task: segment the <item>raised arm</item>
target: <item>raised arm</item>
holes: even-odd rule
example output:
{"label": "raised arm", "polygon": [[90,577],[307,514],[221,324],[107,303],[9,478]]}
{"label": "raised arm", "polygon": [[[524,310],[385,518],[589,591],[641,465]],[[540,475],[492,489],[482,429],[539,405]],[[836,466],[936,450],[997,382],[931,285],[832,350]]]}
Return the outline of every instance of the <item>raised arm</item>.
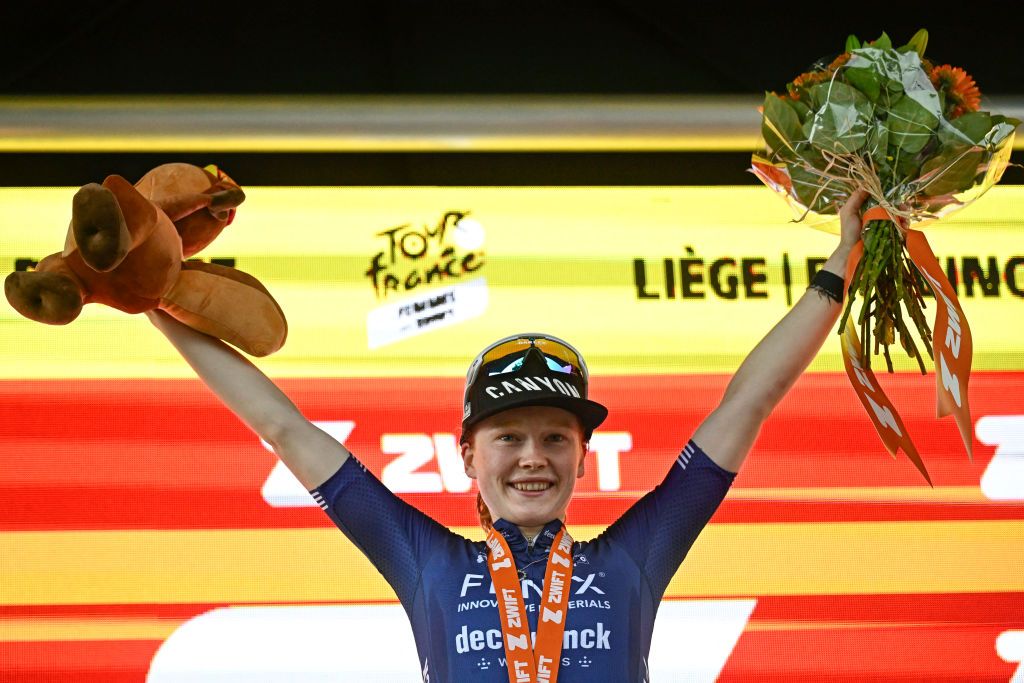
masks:
{"label": "raised arm", "polygon": [[160,311],[152,311],[146,314],[153,323],[168,339],[204,382],[236,416],[271,445],[277,455],[307,489],[314,489],[331,477],[349,457],[349,452],[333,438],[308,421],[286,395],[250,361],[220,340],[196,331]]}
{"label": "raised arm", "polygon": [[[730,382],[719,405],[696,430],[692,438],[715,463],[732,472],[737,472],[750,450],[764,421],[811,362],[836,324],[843,306],[817,291],[808,289],[790,310],[758,344],[746,358]],[[823,265],[823,269],[844,278],[847,261],[853,247],[861,237],[860,208],[867,194],[861,190],[851,196],[840,212],[842,226],[840,244]]]}

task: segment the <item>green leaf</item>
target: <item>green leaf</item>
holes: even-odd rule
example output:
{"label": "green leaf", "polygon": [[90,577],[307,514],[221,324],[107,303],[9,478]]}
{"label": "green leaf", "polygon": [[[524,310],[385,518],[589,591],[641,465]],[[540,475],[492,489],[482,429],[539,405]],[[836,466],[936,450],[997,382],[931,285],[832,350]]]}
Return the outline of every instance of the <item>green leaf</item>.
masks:
{"label": "green leaf", "polygon": [[764,113],[762,123],[762,134],[769,148],[786,160],[796,157],[795,145],[805,137],[796,111],[781,98],[773,93],[766,94],[764,105]]}
{"label": "green leaf", "polygon": [[888,111],[886,122],[890,135],[890,146],[894,146],[901,150],[901,154],[916,154],[928,143],[938,124],[938,118],[911,97],[902,97]]}
{"label": "green leaf", "polygon": [[1003,115],[992,115],[992,121],[993,125],[1004,123],[1011,125],[1015,128],[1021,124],[1021,120],[1012,117],[1008,117]]}
{"label": "green leaf", "polygon": [[851,125],[841,118],[820,114],[804,123],[804,132],[812,146],[820,150],[825,150],[837,154],[851,154],[863,147],[866,139],[867,126],[855,122]]}
{"label": "green leaf", "polygon": [[815,147],[839,154],[854,153],[864,145],[869,127],[872,125],[871,104],[860,91],[837,80],[827,83],[822,83],[811,89],[812,99],[818,107],[814,114],[803,123],[803,131],[809,142]]}
{"label": "green leaf", "polygon": [[892,142],[892,136],[890,136],[889,155],[892,159],[891,163],[893,166],[894,172],[899,179],[915,179],[919,177],[920,173],[920,162],[916,154],[909,153],[902,150]]}
{"label": "green leaf", "polygon": [[920,170],[921,178],[921,193],[927,196],[936,196],[962,192],[973,186],[979,173],[984,151],[979,147],[963,147],[943,148],[942,153],[925,161]]}
{"label": "green leaf", "polygon": [[979,143],[989,132],[993,127],[993,122],[992,118],[987,112],[969,112],[949,122],[955,128],[962,133],[973,143]]}
{"label": "green leaf", "polygon": [[893,49],[892,46],[891,41],[887,34],[884,31],[879,38],[874,41],[870,42],[869,45],[880,49],[889,50]]}
{"label": "green leaf", "polygon": [[888,115],[887,113],[906,95],[902,92],[891,92],[886,90],[881,93],[880,100],[876,103],[876,117],[880,117],[884,119]]}
{"label": "green leaf", "polygon": [[843,75],[849,84],[866,96],[866,98],[872,102],[877,102],[881,91],[881,81],[878,74],[873,70],[866,68],[848,68],[843,71]]}
{"label": "green leaf", "polygon": [[855,34],[849,34],[846,40],[845,47],[845,52],[850,52],[861,47],[861,43]]}
{"label": "green leaf", "polygon": [[807,119],[812,113],[810,108],[805,104],[799,100],[785,100],[785,103],[795,111],[801,123]]}
{"label": "green leaf", "polygon": [[841,105],[862,106],[870,110],[870,105],[866,96],[857,89],[848,85],[837,79],[832,81],[818,84],[811,89],[812,101],[815,107],[819,108],[826,105]]}
{"label": "green leaf", "polygon": [[888,157],[888,129],[883,121],[875,121],[874,125],[869,128],[864,149],[864,153],[870,156],[880,177],[891,173],[892,160]]}
{"label": "green leaf", "polygon": [[833,207],[835,202],[843,191],[843,187],[835,181],[824,178],[812,169],[801,163],[787,164],[787,169],[793,184],[793,190],[799,200],[804,206],[817,213],[834,213]]}
{"label": "green leaf", "polygon": [[946,147],[959,147],[975,145],[991,150],[1011,134],[1016,126],[1015,120],[999,115],[992,115],[987,112],[969,112],[947,123],[943,123],[939,128],[939,142]]}
{"label": "green leaf", "polygon": [[907,46],[915,50],[922,59],[924,56],[928,41],[928,31],[922,28],[917,31],[907,44]]}

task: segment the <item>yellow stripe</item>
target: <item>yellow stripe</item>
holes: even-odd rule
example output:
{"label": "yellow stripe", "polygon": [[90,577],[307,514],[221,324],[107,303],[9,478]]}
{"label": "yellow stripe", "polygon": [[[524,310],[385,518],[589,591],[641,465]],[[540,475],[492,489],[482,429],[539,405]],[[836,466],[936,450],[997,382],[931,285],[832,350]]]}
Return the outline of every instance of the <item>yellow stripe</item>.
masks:
{"label": "yellow stripe", "polygon": [[[734,372],[748,352],[787,310],[782,282],[782,253],[789,254],[795,297],[806,287],[806,258],[826,256],[835,245],[834,236],[789,223],[791,215],[785,204],[764,187],[669,188],[254,188],[250,188],[238,219],[203,255],[237,258],[237,267],[262,280],[288,316],[290,334],[284,349],[258,363],[274,377],[401,376],[464,376],[466,364],[483,346],[506,333],[510,311],[529,311],[530,325],[578,343],[596,375]],[[377,299],[365,273],[372,256],[388,246],[378,231],[405,224],[432,225],[449,209],[469,210],[486,230],[486,264],[478,271],[487,283],[490,304],[480,318],[374,349],[367,347],[367,315],[386,302]],[[4,299],[0,304],[0,378],[191,377],[192,372],[141,316],[129,316],[102,305],[87,305],[79,319],[64,327],[41,325],[19,316]],[[664,288],[663,262],[687,256],[686,246],[703,260],[705,276],[716,259],[765,258],[766,299],[717,299],[704,281],[705,299],[638,301],[633,276],[633,258],[645,259],[649,289]],[[927,232],[939,256],[998,256],[1001,269],[1017,251],[1024,187],[995,187],[982,200]],[[64,246],[73,188],[0,188],[0,262],[41,257]],[[975,337],[974,370],[1020,370],[1019,342],[1024,329],[1015,308],[1020,300],[1002,283],[999,297],[975,296],[961,299]],[[810,371],[844,372],[837,339],[827,342]],[[896,352],[896,370],[916,372],[916,365]],[[1017,287],[1024,287],[1024,266],[1015,268]],[[641,330],[643,353],[635,353]],[[553,298],[573,305],[551,305]]]}
{"label": "yellow stripe", "polygon": [[[394,601],[394,593],[364,557],[338,531],[331,529],[280,530],[19,532],[0,534],[0,557],[10,558],[0,574],[0,605]],[[700,537],[668,589],[667,596],[761,596],[798,594],[1024,592],[1024,575],[1017,566],[1024,555],[1024,521],[956,522],[724,524],[710,526]],[[572,528],[575,537],[588,539],[603,530],[595,527]],[[479,539],[479,529],[457,529]]]}
{"label": "yellow stripe", "polygon": [[888,522],[761,524],[714,525],[696,542],[688,558],[667,589],[666,595],[698,595],[719,596],[742,595],[795,595],[1008,592],[1024,592],[1024,575],[1018,569],[1018,558],[1024,555],[1024,521],[970,521],[966,522]]}
{"label": "yellow stripe", "polygon": [[132,618],[109,618],[105,617],[83,618],[26,618],[0,619],[0,642],[29,642],[95,640],[165,640],[182,623],[182,619]]}

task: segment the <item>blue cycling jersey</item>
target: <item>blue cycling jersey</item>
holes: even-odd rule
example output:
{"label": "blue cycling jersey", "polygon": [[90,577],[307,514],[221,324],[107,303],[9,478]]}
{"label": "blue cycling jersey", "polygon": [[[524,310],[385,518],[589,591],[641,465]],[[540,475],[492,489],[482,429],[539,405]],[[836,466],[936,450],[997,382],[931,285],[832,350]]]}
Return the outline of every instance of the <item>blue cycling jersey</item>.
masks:
{"label": "blue cycling jersey", "polygon": [[[648,681],[647,659],[658,605],[672,576],[725,495],[735,475],[714,464],[693,441],[688,443],[661,484],[641,499],[595,540],[574,544],[574,565],[559,675],[561,683],[608,681]],[[507,683],[508,678],[494,588],[487,569],[485,545],[457,535],[394,495],[354,458],[349,458],[336,474],[311,493],[335,523],[369,559],[393,587],[410,620],[425,682]],[[548,551],[562,523],[557,519],[547,524],[531,546],[515,525],[500,519],[493,524],[506,539],[520,571],[522,591],[531,631],[535,635]]]}

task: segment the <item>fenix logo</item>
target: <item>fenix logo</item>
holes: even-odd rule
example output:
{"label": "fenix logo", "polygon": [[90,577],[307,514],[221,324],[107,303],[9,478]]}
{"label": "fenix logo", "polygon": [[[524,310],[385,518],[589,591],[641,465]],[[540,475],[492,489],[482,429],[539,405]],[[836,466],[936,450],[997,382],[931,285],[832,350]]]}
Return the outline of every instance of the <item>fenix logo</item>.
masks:
{"label": "fenix logo", "polygon": [[[587,649],[610,650],[610,637],[611,631],[606,629],[603,622],[597,622],[593,628],[579,629],[566,629],[563,634],[562,652],[579,649]],[[502,632],[498,629],[469,629],[465,624],[455,638],[456,651],[461,654],[487,649],[494,650],[503,650]],[[535,646],[536,633],[531,631],[531,640]]]}
{"label": "fenix logo", "polygon": [[[590,592],[599,595],[605,595],[605,592],[594,583],[597,573],[589,573],[584,576],[576,575],[571,576],[572,586],[572,596],[578,596]],[[484,586],[485,574],[466,573],[459,597],[465,597],[471,588]],[[528,578],[521,581],[521,589],[524,600],[529,598],[531,591],[535,592],[539,598],[543,593],[543,580],[539,584]],[[494,596],[495,590],[493,582],[489,582],[488,593]]]}

